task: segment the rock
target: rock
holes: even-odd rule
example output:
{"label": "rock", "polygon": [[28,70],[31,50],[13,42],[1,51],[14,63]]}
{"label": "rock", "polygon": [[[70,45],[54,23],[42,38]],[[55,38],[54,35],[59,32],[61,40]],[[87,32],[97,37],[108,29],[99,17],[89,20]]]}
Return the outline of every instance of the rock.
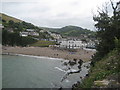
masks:
{"label": "rock", "polygon": [[78,65],[78,69],[81,69],[81,65]]}
{"label": "rock", "polygon": [[90,66],[86,66],[87,70],[89,67]]}
{"label": "rock", "polygon": [[80,59],[78,62],[79,66],[78,64],[78,69],[81,69],[81,65],[83,64],[83,60]]}
{"label": "rock", "polygon": [[83,62],[82,58],[81,60],[80,58],[78,62],[80,66],[81,66]]}
{"label": "rock", "polygon": [[81,79],[82,79],[81,75],[80,78]]}
{"label": "rock", "polygon": [[68,63],[66,62],[62,63],[67,66]]}
{"label": "rock", "polygon": [[78,80],[76,83],[72,85],[72,90],[75,90],[73,89],[77,90],[75,88],[77,88],[80,84],[80,82]]}
{"label": "rock", "polygon": [[69,60],[71,61],[68,62],[70,66],[72,66],[76,64],[76,62],[74,61]]}
{"label": "rock", "polygon": [[73,60],[76,62],[77,62],[77,59],[74,58]]}
{"label": "rock", "polygon": [[95,62],[91,61],[90,65],[94,67],[94,63]]}
{"label": "rock", "polygon": [[86,74],[86,77],[89,77],[89,74]]}
{"label": "rock", "polygon": [[61,87],[57,90],[62,90],[62,87]]}

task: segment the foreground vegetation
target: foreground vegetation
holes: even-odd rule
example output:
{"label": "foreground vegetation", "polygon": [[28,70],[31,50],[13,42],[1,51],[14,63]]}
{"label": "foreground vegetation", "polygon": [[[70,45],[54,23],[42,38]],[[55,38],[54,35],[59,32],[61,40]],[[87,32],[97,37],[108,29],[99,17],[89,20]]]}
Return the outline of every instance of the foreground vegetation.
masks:
{"label": "foreground vegetation", "polygon": [[98,62],[97,61],[94,67],[91,67],[90,74],[89,72],[90,76],[86,78],[85,78],[83,82],[79,87],[80,88],[89,88],[100,87],[103,85],[101,84],[96,84],[97,85],[96,87],[94,82],[94,81],[101,80],[105,79],[111,75],[113,75],[120,74],[120,68],[119,70],[120,66],[120,55],[119,57],[120,53],[118,53],[118,50],[114,50],[112,51],[106,56],[101,60]]}
{"label": "foreground vegetation", "polygon": [[104,10],[102,10],[98,11],[98,15],[95,15],[93,18],[96,23],[95,26],[97,28],[97,32],[96,36],[99,42],[96,46],[96,50],[97,50],[96,54],[94,55],[92,59],[90,71],[88,76],[84,79],[82,83],[75,88],[77,90],[81,88],[115,88],[120,88],[120,77],[119,79],[120,73],[120,9],[118,9],[120,4],[120,2],[117,2],[115,6],[112,1],[110,2],[113,10],[113,15],[111,16],[110,17],[107,10],[107,6],[106,5]]}

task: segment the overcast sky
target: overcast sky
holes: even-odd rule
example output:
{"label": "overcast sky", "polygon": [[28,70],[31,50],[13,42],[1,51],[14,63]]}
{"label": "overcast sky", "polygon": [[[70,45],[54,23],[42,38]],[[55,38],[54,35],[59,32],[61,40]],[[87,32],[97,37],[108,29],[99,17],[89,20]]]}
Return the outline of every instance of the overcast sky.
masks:
{"label": "overcast sky", "polygon": [[[68,25],[72,25],[79,26],[84,28],[88,28],[89,29],[94,30],[94,21],[92,20],[93,14],[94,13],[95,15],[97,8],[97,7],[101,7],[105,2],[109,2],[111,0],[2,0],[2,12],[6,14],[20,19],[34,24],[35,25],[45,27],[63,27]],[[120,0],[113,0],[115,2]]]}

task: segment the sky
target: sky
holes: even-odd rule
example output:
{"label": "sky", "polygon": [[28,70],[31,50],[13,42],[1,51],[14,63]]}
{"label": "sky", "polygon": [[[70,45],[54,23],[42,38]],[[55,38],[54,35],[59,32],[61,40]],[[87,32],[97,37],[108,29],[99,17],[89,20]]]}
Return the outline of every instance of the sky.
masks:
{"label": "sky", "polygon": [[[11,16],[15,17],[24,21],[29,22],[35,25],[43,27],[59,28],[62,27],[69,25],[73,25],[78,26],[89,29],[94,30],[95,30],[94,26],[95,22],[93,20],[93,15],[97,13],[96,12],[98,9],[98,7],[102,7],[103,4],[104,6],[107,1],[109,7],[109,3],[108,3],[110,0],[2,0],[2,13],[4,13]],[[118,0],[112,0],[114,2],[120,1]]]}

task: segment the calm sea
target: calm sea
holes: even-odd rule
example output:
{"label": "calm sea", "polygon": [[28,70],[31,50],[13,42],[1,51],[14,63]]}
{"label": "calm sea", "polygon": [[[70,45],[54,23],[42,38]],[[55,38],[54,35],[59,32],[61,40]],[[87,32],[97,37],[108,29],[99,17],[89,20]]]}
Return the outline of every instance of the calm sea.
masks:
{"label": "calm sea", "polygon": [[[65,66],[63,64],[64,60],[60,59],[45,58],[39,57],[21,56],[17,56],[3,55],[2,58],[2,87],[5,88],[56,88],[60,87],[69,88],[77,81],[80,80],[80,76],[84,76],[85,73],[87,73],[87,68],[86,70],[83,66],[83,70],[79,73],[76,73],[68,76],[62,83],[61,80],[64,76],[67,73],[62,69],[65,69]],[[72,68],[75,69],[73,70],[77,69],[77,66],[76,66]]]}

